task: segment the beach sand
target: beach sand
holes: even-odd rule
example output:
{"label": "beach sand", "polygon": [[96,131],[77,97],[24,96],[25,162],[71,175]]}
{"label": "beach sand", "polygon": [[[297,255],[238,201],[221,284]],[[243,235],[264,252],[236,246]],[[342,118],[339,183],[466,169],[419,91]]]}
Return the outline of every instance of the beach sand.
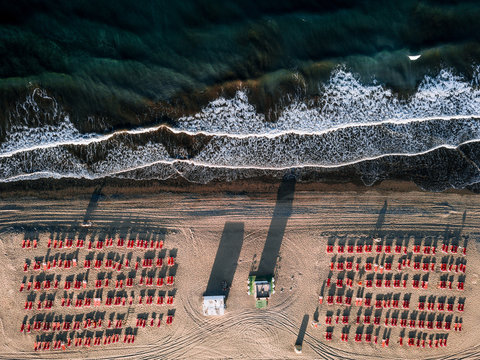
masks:
{"label": "beach sand", "polygon": [[[123,188],[115,186],[69,188],[47,191],[9,189],[0,195],[0,275],[4,293],[0,300],[0,357],[21,359],[42,358],[97,358],[167,359],[250,358],[254,359],[323,358],[478,358],[480,351],[480,314],[476,309],[480,292],[478,281],[480,265],[479,243],[480,197],[467,191],[436,193],[423,192],[409,183],[389,182],[370,188],[349,184],[336,185],[280,183],[246,183],[212,186]],[[439,265],[444,254],[437,250],[436,269],[431,275],[428,289],[372,289],[373,295],[392,293],[411,294],[410,314],[416,309],[419,295],[456,297],[455,307],[460,298],[466,297],[464,313],[456,310],[451,314],[462,319],[462,331],[421,330],[428,334],[448,334],[448,347],[430,348],[400,346],[397,342],[401,327],[391,328],[389,347],[354,341],[357,307],[351,306],[349,342],[340,342],[343,324],[334,324],[333,341],[325,341],[325,316],[328,311],[345,311],[346,305],[319,305],[319,294],[326,291],[324,284],[329,274],[332,254],[326,254],[327,241],[358,239],[410,239],[409,253],[415,239],[453,239],[468,240],[465,290],[439,290],[436,285],[440,276]],[[63,307],[59,304],[65,290],[19,291],[23,278],[42,274],[30,268],[25,274],[23,267],[26,259],[75,253],[78,249],[53,249],[47,247],[48,238],[78,238],[79,234],[87,240],[112,237],[115,241],[120,236],[164,240],[165,255],[176,254],[175,285],[161,288],[167,292],[175,289],[174,304],[169,306],[139,305],[111,307],[104,305],[88,308]],[[36,314],[51,313],[60,316],[104,312],[106,320],[112,313],[125,314],[124,328],[136,328],[137,315],[175,314],[172,325],[138,328],[134,344],[123,344],[123,332],[119,344],[34,352],[34,342],[43,332],[20,333],[20,327],[26,316],[27,322]],[[273,269],[277,288],[266,310],[255,310],[253,297],[247,294],[247,277],[258,270]],[[224,317],[208,318],[202,315],[202,296],[208,287],[215,288],[222,277],[231,280]],[[79,265],[74,269],[50,270],[46,273],[62,275],[61,288],[66,275],[85,273],[84,260],[89,252],[119,255],[131,253],[142,260],[148,250],[113,247],[109,249],[79,249],[77,255]],[[42,293],[56,294],[52,310],[23,310],[27,295],[33,293],[39,299]],[[99,272],[112,273],[112,279],[117,279],[118,271],[90,269],[87,290],[95,290],[94,283]],[[22,240],[38,237],[38,248],[22,249]],[[303,342],[303,354],[296,354],[293,349],[295,342]],[[385,333],[384,317],[388,310],[383,309],[380,336]],[[132,289],[136,295],[146,286],[136,284]],[[315,317],[319,319],[317,328],[310,326]],[[416,273],[408,268],[409,282]],[[105,322],[96,331],[106,331]],[[68,291],[75,296],[84,290]],[[355,258],[365,260],[365,254]],[[81,227],[84,222],[92,226]],[[457,254],[451,258],[464,258]]]}

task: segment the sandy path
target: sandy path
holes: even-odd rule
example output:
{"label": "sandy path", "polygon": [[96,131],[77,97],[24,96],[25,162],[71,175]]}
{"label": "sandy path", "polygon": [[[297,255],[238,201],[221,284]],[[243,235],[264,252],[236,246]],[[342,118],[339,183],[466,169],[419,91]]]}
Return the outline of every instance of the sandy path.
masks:
{"label": "sandy path", "polygon": [[[4,293],[0,300],[0,358],[107,358],[166,359],[189,358],[323,358],[327,359],[380,357],[385,358],[478,358],[480,351],[477,333],[480,329],[480,314],[476,314],[474,306],[479,294],[478,279],[479,260],[478,249],[480,210],[480,197],[466,194],[437,194],[418,192],[399,193],[373,190],[365,192],[295,192],[290,214],[284,213],[282,206],[278,207],[277,194],[225,195],[172,194],[166,193],[140,197],[105,193],[94,201],[73,198],[60,200],[13,199],[0,201],[0,276],[3,281]],[[448,348],[422,349],[397,346],[395,335],[389,348],[355,343],[353,338],[346,344],[339,341],[325,342],[323,323],[318,330],[307,325],[303,355],[295,354],[292,349],[304,315],[308,315],[310,322],[317,307],[319,292],[329,270],[330,257],[324,253],[328,237],[361,236],[443,236],[448,233],[470,238],[468,258],[466,290],[462,295],[467,297],[462,333],[450,332]],[[92,225],[87,232],[97,238],[109,234],[138,234],[164,239],[167,249],[178,249],[178,270],[176,275],[175,322],[169,327],[139,329],[135,345],[120,344],[79,350],[32,352],[35,335],[19,333],[20,325],[27,312],[22,308],[27,294],[17,291],[24,276],[22,268],[25,259],[46,254],[47,237],[75,235],[86,230],[79,226],[87,216]],[[201,315],[201,297],[206,288],[223,231],[229,223],[242,223],[243,243],[229,294],[227,313],[223,318],[206,318]],[[255,311],[252,298],[246,294],[246,280],[251,269],[256,267],[268,236],[282,237],[276,269],[277,292],[272,298],[266,311]],[[40,240],[39,249],[21,249],[23,237],[37,232]],[[128,325],[134,327],[136,313],[153,312],[146,306],[134,306],[129,314]],[[274,227],[285,226],[283,234],[268,234],[274,216]],[[55,314],[66,314],[83,310],[65,309],[55,305]],[[326,310],[325,304],[319,310],[321,324]],[[79,252],[80,264],[88,252],[84,249]],[[385,217],[378,216],[386,201]],[[142,257],[141,250],[134,254]]]}

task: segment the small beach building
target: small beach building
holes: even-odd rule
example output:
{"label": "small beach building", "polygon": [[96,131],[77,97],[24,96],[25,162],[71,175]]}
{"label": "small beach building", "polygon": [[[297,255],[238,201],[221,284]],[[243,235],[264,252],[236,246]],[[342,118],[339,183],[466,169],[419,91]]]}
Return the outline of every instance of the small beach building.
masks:
{"label": "small beach building", "polygon": [[274,284],[274,278],[271,276],[267,277],[259,278],[255,276],[250,276],[248,282],[248,295],[254,295],[256,308],[262,309],[267,307],[269,299],[274,292],[275,285]]}
{"label": "small beach building", "polygon": [[225,296],[223,295],[219,295],[215,296],[204,296],[203,299],[203,312],[204,316],[220,316],[224,315],[225,309]]}

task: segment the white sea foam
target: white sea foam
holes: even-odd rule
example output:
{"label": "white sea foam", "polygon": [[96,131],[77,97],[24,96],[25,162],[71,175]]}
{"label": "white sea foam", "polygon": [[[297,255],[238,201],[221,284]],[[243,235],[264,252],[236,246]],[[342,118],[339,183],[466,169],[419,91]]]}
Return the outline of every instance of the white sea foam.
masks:
{"label": "white sea foam", "polygon": [[[174,158],[166,149],[161,136],[152,136],[166,125],[117,132],[105,135],[80,133],[70,121],[68,115],[52,100],[50,113],[40,110],[35,101],[36,92],[17,108],[17,117],[35,112],[37,126],[18,125],[9,132],[0,147],[0,181],[13,181],[46,177],[78,177],[92,179],[108,176],[145,179],[150,178],[165,179],[175,176],[182,176],[192,181],[205,182],[220,176],[231,179],[227,174],[229,170],[253,171],[281,171],[291,168],[314,168],[331,169],[392,156],[418,156],[442,148],[455,149],[461,145],[478,142],[480,138],[480,93],[476,86],[479,77],[477,68],[473,82],[469,83],[445,69],[434,77],[426,77],[412,97],[401,101],[389,90],[377,84],[364,85],[351,73],[339,68],[323,87],[321,104],[315,106],[298,101],[285,108],[275,123],[268,122],[262,114],[257,113],[244,91],[238,91],[233,99],[220,98],[212,102],[196,115],[181,118],[175,127],[167,129],[175,134],[184,133],[190,136],[209,135],[209,140],[200,139],[205,144],[189,159],[185,151],[177,150]],[[42,116],[48,117],[46,124],[42,124]]]}

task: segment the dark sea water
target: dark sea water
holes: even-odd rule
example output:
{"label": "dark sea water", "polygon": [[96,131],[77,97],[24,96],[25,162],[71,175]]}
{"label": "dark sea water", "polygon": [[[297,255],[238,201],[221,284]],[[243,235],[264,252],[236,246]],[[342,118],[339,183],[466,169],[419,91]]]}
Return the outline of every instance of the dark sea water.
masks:
{"label": "dark sea water", "polygon": [[93,2],[77,1],[0,1],[0,182],[27,181],[42,178],[70,178],[183,179],[198,183],[262,177],[278,178],[292,171],[300,181],[347,181],[358,178],[368,186],[385,179],[410,179],[427,190],[473,187],[480,182],[480,1],[211,1],[116,1]]}

